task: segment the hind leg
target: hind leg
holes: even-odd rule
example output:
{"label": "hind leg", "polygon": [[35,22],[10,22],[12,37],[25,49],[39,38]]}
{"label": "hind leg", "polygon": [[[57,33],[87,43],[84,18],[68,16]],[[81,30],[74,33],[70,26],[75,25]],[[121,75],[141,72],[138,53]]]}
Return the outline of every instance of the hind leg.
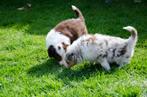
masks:
{"label": "hind leg", "polygon": [[106,59],[106,58],[102,59],[101,59],[100,63],[103,68],[107,71],[110,71],[111,69],[109,64],[107,60]]}

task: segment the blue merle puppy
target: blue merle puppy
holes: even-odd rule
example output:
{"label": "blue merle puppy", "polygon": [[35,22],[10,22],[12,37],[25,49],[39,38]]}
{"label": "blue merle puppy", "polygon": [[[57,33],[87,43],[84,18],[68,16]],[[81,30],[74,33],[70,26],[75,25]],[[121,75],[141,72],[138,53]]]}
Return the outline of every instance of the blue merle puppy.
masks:
{"label": "blue merle puppy", "polygon": [[103,68],[108,71],[111,69],[109,64],[111,63],[115,63],[119,65],[121,67],[124,65],[129,63],[134,53],[134,49],[136,44],[138,35],[137,36],[137,31],[134,27],[130,26],[126,26],[128,27],[123,27],[123,28],[131,33],[131,36],[127,39],[123,39],[118,37],[114,37],[100,34],[91,35],[89,34],[81,36],[78,40],[74,41],[72,45],[71,45],[67,48],[67,52],[66,52],[64,60],[65,60],[65,64],[63,64],[67,67],[70,67],[76,64],[86,60],[87,61],[94,63],[94,62],[99,63],[100,63]]}

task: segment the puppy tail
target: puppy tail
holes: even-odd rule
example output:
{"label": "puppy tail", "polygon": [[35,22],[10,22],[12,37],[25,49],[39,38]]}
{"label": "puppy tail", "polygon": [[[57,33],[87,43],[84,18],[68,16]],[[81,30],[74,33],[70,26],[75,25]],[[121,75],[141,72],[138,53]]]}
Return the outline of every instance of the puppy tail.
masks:
{"label": "puppy tail", "polygon": [[127,27],[123,27],[123,29],[128,31],[132,34],[131,35],[129,39],[129,40],[132,44],[132,42],[135,44],[137,40],[138,36],[137,31],[134,27],[130,26],[125,26]]}
{"label": "puppy tail", "polygon": [[82,21],[86,21],[85,20],[82,14],[82,13],[76,6],[72,5],[72,7],[71,5],[72,9],[76,14]]}

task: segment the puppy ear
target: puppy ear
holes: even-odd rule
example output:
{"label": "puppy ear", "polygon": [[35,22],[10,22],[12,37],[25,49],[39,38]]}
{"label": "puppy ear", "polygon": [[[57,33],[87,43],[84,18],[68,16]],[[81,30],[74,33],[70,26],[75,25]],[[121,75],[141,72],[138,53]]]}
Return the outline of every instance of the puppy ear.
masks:
{"label": "puppy ear", "polygon": [[51,45],[48,49],[48,53],[49,57],[54,57],[54,55],[56,51],[54,47],[54,46]]}
{"label": "puppy ear", "polygon": [[48,55],[49,57],[53,57],[57,59],[59,62],[62,58],[56,51],[56,50],[52,44],[48,49]]}

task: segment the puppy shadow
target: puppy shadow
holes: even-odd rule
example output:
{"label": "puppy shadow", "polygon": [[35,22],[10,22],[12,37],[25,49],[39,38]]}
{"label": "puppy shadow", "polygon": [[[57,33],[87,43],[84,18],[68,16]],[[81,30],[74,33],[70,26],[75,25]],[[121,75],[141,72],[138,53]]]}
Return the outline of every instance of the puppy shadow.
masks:
{"label": "puppy shadow", "polygon": [[30,76],[34,76],[39,77],[43,75],[49,75],[47,74],[57,73],[57,71],[58,71],[62,68],[55,59],[49,59],[39,64],[35,65],[28,70],[27,72]]}
{"label": "puppy shadow", "polygon": [[78,67],[78,66],[70,68],[71,69],[64,69],[63,72],[59,73],[57,77],[62,79],[63,81],[65,76],[67,78],[70,80],[81,80],[85,78],[88,78],[93,74],[97,72],[102,72],[103,70],[99,67],[101,66],[93,65],[86,65],[88,64],[81,66]]}
{"label": "puppy shadow", "polygon": [[65,69],[60,73],[58,73],[57,77],[61,79],[66,83],[68,83],[69,80],[69,82],[74,80],[77,81],[81,81],[85,79],[87,79],[96,75],[101,75],[102,73],[107,75],[112,74],[117,70],[116,66],[114,66],[113,64],[112,69],[110,72],[106,71],[102,68],[100,64],[83,64],[85,65],[75,67],[74,69],[74,67],[70,69]]}
{"label": "puppy shadow", "polygon": [[54,75],[56,79],[62,80],[65,84],[70,84],[71,81],[81,81],[85,79],[89,79],[89,78],[94,76],[97,75],[101,75],[102,73],[108,75],[114,73],[116,69],[114,68],[109,72],[105,71],[101,66],[100,64],[80,64],[79,66],[75,66],[71,68],[68,68],[68,69],[63,66],[60,66],[56,60],[54,59],[49,59],[45,61],[40,64],[38,64],[30,68],[27,72],[27,74],[31,76],[40,77],[45,75],[49,76],[47,75]]}

